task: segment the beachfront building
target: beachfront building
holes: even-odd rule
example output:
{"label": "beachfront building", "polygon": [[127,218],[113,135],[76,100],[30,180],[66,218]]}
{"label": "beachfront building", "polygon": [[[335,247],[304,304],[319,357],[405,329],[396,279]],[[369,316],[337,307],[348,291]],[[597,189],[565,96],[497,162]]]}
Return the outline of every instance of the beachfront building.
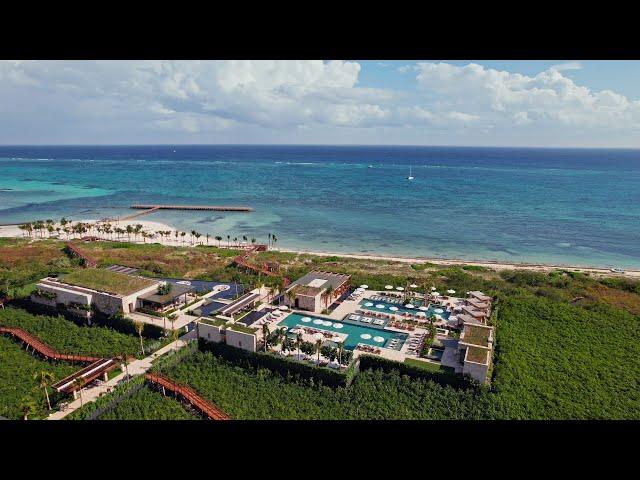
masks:
{"label": "beachfront building", "polygon": [[138,297],[139,309],[143,312],[147,310],[157,313],[163,313],[185,305],[191,300],[196,299],[195,287],[189,285],[167,283],[159,286],[155,291],[142,294]]}
{"label": "beachfront building", "polygon": [[141,300],[143,296],[156,293],[161,283],[150,279],[117,273],[101,269],[84,269],[75,271],[59,278],[47,277],[38,282],[35,290],[31,296],[31,301],[36,304],[47,307],[56,308],[64,307],[68,311],[90,319],[94,309],[106,315],[113,315],[120,312],[129,313],[134,311],[142,305]]}
{"label": "beachfront building", "polygon": [[460,361],[463,364],[462,373],[469,376],[481,383],[486,383],[489,366],[491,361],[493,345],[493,328],[489,326],[472,323],[464,323],[460,338],[458,344],[458,352]]}
{"label": "beachfront building", "polygon": [[293,308],[318,313],[323,311],[326,305],[330,305],[334,299],[339,297],[348,289],[351,277],[350,275],[319,271],[312,271],[297,280],[290,285],[285,292],[284,298],[285,304]]}

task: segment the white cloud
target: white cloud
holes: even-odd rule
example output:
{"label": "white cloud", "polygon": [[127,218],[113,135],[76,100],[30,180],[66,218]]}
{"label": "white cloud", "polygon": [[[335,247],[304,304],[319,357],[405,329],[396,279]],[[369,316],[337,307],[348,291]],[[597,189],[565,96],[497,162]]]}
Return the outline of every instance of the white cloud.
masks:
{"label": "white cloud", "polygon": [[481,65],[471,63],[465,66],[456,66],[445,63],[419,63],[418,84],[426,95],[438,95],[440,105],[508,123],[515,121],[517,125],[534,124],[557,125],[578,128],[638,128],[640,124],[640,102],[629,100],[624,96],[609,90],[594,92],[566,77],[558,69],[552,68],[532,76],[488,69]]}
{"label": "white cloud", "polygon": [[565,62],[567,63],[556,64],[549,68],[558,71],[577,70],[581,70],[583,67],[581,63],[579,62]]}
{"label": "white cloud", "polygon": [[[129,143],[144,139],[154,142],[254,141],[256,135],[263,141],[273,139],[295,143],[298,138],[334,138],[339,131],[342,139],[390,143],[400,140],[419,143],[431,130],[451,143],[478,140],[507,145],[516,134],[529,144],[539,142],[541,131],[558,137],[568,132],[572,137],[604,142],[613,135],[635,139],[640,123],[640,103],[612,90],[593,91],[565,76],[563,72],[582,67],[578,62],[562,63],[532,76],[492,69],[473,63],[464,66],[427,62],[401,66],[397,70],[406,73],[415,72],[417,88],[398,90],[359,85],[360,63],[349,61],[15,61],[0,63],[0,143],[93,142]],[[384,128],[384,138],[375,131]],[[296,132],[305,132],[305,137],[296,137]]]}

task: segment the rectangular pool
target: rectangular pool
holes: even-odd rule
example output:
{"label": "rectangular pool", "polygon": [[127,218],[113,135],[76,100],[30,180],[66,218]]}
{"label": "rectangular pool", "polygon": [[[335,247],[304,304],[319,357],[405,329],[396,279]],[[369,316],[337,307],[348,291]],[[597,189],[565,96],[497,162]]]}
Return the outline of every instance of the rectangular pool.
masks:
{"label": "rectangular pool", "polygon": [[277,327],[286,327],[290,329],[298,326],[339,333],[348,335],[343,344],[345,348],[352,350],[360,343],[366,344],[371,346],[389,348],[400,350],[408,336],[407,334],[389,331],[378,328],[372,328],[353,324],[346,320],[337,321],[313,316],[302,315],[297,313],[292,313],[279,322]]}

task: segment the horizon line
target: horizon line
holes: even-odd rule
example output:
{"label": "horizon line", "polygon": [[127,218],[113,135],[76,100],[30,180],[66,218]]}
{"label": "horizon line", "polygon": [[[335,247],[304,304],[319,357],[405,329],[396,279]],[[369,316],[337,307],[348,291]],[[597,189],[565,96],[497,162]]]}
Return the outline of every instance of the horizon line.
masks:
{"label": "horizon line", "polygon": [[29,144],[4,144],[0,143],[0,148],[19,147],[155,147],[179,147],[208,146],[232,146],[245,147],[249,146],[264,147],[406,147],[429,148],[475,148],[480,149],[484,148],[489,149],[493,148],[500,149],[526,149],[575,150],[640,150],[640,146],[636,147],[585,146],[524,146],[502,145],[451,145],[441,144],[437,145],[421,144],[355,144],[301,143],[190,143],[91,143]]}

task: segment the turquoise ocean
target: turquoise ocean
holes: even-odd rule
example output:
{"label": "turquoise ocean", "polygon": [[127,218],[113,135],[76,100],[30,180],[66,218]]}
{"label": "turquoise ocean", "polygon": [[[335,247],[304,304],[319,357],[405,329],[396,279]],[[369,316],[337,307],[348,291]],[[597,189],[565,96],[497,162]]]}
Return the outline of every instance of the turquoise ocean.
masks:
{"label": "turquoise ocean", "polygon": [[[342,146],[165,146],[0,146],[0,224],[64,217],[76,220],[127,215],[133,203],[250,205],[256,211],[249,213],[161,211],[140,219],[163,222],[182,230],[196,230],[204,234],[254,238],[265,243],[269,232],[278,236],[278,247],[317,251],[582,265],[589,266],[640,268],[640,150]],[[407,181],[410,169],[415,179]]]}

